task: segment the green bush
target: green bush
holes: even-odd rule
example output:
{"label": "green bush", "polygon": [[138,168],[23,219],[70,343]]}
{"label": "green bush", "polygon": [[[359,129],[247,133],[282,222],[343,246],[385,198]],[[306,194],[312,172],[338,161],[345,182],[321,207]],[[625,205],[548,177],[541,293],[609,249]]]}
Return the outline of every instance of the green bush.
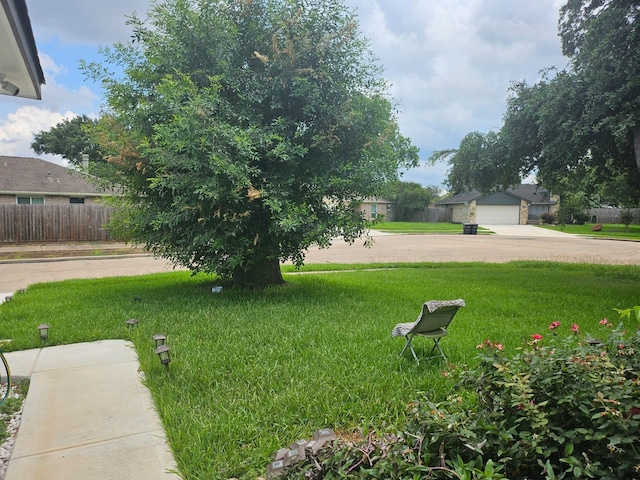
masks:
{"label": "green bush", "polygon": [[544,213],[540,215],[540,220],[545,224],[553,224],[556,220],[556,215],[553,213]]}
{"label": "green bush", "polygon": [[573,223],[579,225],[584,225],[590,218],[589,214],[588,214],[584,212],[578,212],[573,214]]}
{"label": "green bush", "polygon": [[488,340],[477,346],[481,360],[478,367],[468,370],[442,372],[447,375],[460,375],[456,394],[444,402],[435,404],[426,399],[413,404],[411,419],[401,432],[368,435],[367,440],[357,444],[346,444],[322,451],[320,455],[294,466],[287,472],[288,478],[331,479],[389,478],[400,479],[427,478],[489,479],[574,478],[619,479],[640,478],[640,373],[640,334],[637,323],[640,307],[619,311],[621,318],[633,332],[627,333],[623,322],[613,329],[607,318],[601,321],[602,330],[595,339],[581,333],[578,325],[572,324],[565,332],[559,321],[549,324],[549,332],[532,334],[525,346],[515,352],[505,352],[503,346]]}

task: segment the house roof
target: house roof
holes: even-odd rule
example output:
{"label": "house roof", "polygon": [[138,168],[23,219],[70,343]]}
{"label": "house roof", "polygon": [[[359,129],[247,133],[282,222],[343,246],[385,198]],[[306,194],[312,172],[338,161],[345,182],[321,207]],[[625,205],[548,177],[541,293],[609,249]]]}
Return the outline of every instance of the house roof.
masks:
{"label": "house roof", "polygon": [[45,83],[44,75],[39,59],[27,7],[25,0],[0,0],[0,93],[33,99],[41,100],[41,85]]}
{"label": "house roof", "polygon": [[445,199],[434,202],[435,205],[439,205],[462,204],[467,203],[482,197],[481,193],[475,190],[473,191],[455,195],[455,196]]}
{"label": "house roof", "polygon": [[66,167],[36,158],[0,156],[0,194],[40,194],[72,196],[101,196],[105,193],[89,181],[83,173],[72,170]]}
{"label": "house roof", "polygon": [[[528,203],[537,204],[555,204],[556,202],[550,198],[550,192],[537,184],[522,184],[515,187],[506,189],[504,193],[520,199],[525,199]],[[436,205],[446,205],[466,203],[491,195],[485,195],[478,191],[472,189],[472,191],[456,195],[450,198],[435,202]]]}

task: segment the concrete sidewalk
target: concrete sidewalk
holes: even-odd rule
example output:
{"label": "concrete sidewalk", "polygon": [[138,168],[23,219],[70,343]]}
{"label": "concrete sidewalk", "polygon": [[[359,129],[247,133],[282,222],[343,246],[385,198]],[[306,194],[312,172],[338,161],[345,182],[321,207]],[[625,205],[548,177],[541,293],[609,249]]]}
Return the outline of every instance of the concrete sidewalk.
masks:
{"label": "concrete sidewalk", "polygon": [[142,384],[137,356],[131,343],[123,340],[107,340],[95,342],[58,346],[6,353],[13,378],[30,377],[31,381],[13,451],[4,480],[85,480],[89,479],[112,480],[139,480],[178,479],[175,462],[166,442],[166,437],[149,392]]}

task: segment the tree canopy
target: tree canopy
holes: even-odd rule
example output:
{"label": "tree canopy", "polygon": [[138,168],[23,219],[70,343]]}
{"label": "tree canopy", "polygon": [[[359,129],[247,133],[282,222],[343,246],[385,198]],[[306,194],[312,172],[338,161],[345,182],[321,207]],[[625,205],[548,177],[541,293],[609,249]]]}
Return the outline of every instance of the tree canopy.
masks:
{"label": "tree canopy", "polygon": [[423,210],[428,207],[438,194],[440,190],[436,187],[432,186],[426,188],[418,183],[402,181],[398,180],[390,183],[387,187],[385,194],[386,197],[394,203],[394,220],[399,221],[412,221],[413,213]]}
{"label": "tree canopy", "polygon": [[517,169],[513,170],[508,163],[509,158],[505,151],[505,147],[499,135],[495,131],[484,134],[477,132],[471,132],[462,139],[458,149],[435,152],[430,161],[448,161],[451,166],[447,176],[446,183],[453,194],[470,191],[476,189],[482,192],[490,192],[500,186],[516,185],[520,181]]}
{"label": "tree canopy", "polygon": [[[483,191],[518,181],[530,174],[535,174],[539,182],[559,194],[578,195],[582,198],[630,205],[640,202],[640,61],[640,4],[633,0],[568,0],[560,10],[559,27],[563,51],[571,62],[566,70],[548,69],[540,81],[532,85],[516,81],[511,86],[502,128],[496,133],[481,134],[473,133],[463,139],[458,150],[435,153],[431,160],[448,160],[451,166],[448,183],[455,188],[470,187]],[[476,142],[470,158],[468,144],[475,138]],[[476,143],[480,136],[485,141]]]}
{"label": "tree canopy", "polygon": [[90,130],[97,122],[85,115],[81,115],[68,120],[64,120],[49,130],[41,132],[35,135],[31,147],[37,154],[48,153],[53,153],[58,154],[70,162],[75,165],[80,165],[83,159],[82,154],[88,155],[91,161],[100,161],[101,157],[96,144],[91,137]]}
{"label": "tree canopy", "polygon": [[366,232],[366,220],[353,212],[354,201],[380,193],[386,184],[397,177],[398,168],[417,164],[417,149],[399,132],[395,110],[379,67],[359,31],[356,16],[338,0],[169,0],[154,2],[145,20],[133,15],[129,20],[135,31],[134,42],[103,48],[104,63],[83,65],[87,75],[103,84],[106,103],[94,135],[110,168],[109,181],[122,187],[120,224],[125,226],[131,241],[144,243],[153,253],[196,272],[214,272],[241,285],[281,283],[280,262],[288,259],[300,266],[310,245],[328,246],[339,235],[349,242]]}

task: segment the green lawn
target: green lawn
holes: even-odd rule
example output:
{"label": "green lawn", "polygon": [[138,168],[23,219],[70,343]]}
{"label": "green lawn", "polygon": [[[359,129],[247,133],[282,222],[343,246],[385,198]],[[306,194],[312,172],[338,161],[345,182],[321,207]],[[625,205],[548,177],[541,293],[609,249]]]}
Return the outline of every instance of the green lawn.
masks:
{"label": "green lawn", "polygon": [[[11,338],[10,350],[40,347],[36,326],[44,322],[51,324],[49,344],[78,342],[112,338],[131,338],[137,348],[141,366],[163,422],[178,465],[185,479],[255,478],[263,474],[273,452],[325,426],[346,433],[358,428],[385,428],[403,423],[407,404],[425,394],[437,401],[451,392],[450,380],[441,374],[449,368],[441,359],[423,360],[418,366],[411,357],[397,358],[405,340],[389,336],[395,323],[415,320],[423,300],[464,298],[467,303],[453,322],[450,335],[441,344],[453,365],[475,362],[476,345],[488,338],[514,350],[533,333],[549,334],[549,322],[578,323],[583,331],[596,331],[602,317],[618,318],[613,309],[637,305],[640,288],[640,268],[625,266],[569,265],[552,263],[520,262],[507,264],[429,264],[383,269],[285,275],[288,285],[256,292],[227,290],[220,294],[211,293],[214,278],[177,272],[156,275],[37,284],[0,307],[0,330],[3,338]],[[166,333],[173,357],[168,377],[153,353],[152,334]],[[129,333],[124,322],[133,317],[140,319],[139,327]],[[428,342],[415,341],[419,353],[427,352]]]}
{"label": "green lawn", "polygon": [[582,225],[556,225],[558,226],[542,225],[541,227],[573,234],[583,235],[606,238],[622,239],[635,240],[640,241],[640,225],[630,225],[628,230],[623,224],[602,224],[602,230],[598,232],[591,230],[595,224],[589,223]]}
{"label": "green lawn", "polygon": [[[422,234],[435,233],[439,234],[448,233],[455,234],[453,233],[462,234],[463,232],[463,225],[447,222],[381,222],[373,224],[370,228],[377,231],[396,233],[418,233]],[[489,231],[480,227],[478,229],[478,233],[488,232]]]}

